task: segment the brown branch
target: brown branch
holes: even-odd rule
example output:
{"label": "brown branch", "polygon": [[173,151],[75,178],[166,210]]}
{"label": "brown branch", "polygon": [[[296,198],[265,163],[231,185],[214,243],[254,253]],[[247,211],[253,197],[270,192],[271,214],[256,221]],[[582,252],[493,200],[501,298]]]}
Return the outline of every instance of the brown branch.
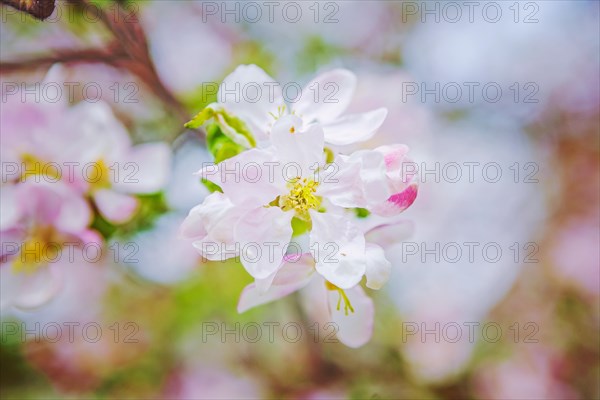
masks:
{"label": "brown branch", "polygon": [[56,51],[53,55],[36,57],[31,58],[18,61],[0,62],[0,73],[8,73],[28,71],[39,69],[46,69],[56,63],[62,63],[66,64],[77,63],[94,63],[96,62],[116,65],[121,61],[128,57],[117,49],[113,51],[109,51],[98,49],[84,49],[82,50],[62,50]]}
{"label": "brown branch", "polygon": [[55,8],[55,0],[0,0],[0,3],[5,4],[16,9],[27,13],[31,15],[37,19],[43,20],[49,17],[53,12]]}
{"label": "brown branch", "polygon": [[[72,64],[77,63],[104,63],[128,71],[139,78],[163,103],[173,111],[182,124],[191,118],[183,106],[165,86],[155,68],[151,58],[145,33],[136,18],[132,18],[131,13],[126,14],[119,5],[116,14],[110,16],[98,7],[99,16],[106,29],[111,33],[114,39],[105,49],[59,50],[52,55],[38,57],[12,62],[0,62],[0,73],[6,73],[33,70],[41,68],[47,68],[56,63]],[[73,5],[80,7],[89,7],[90,3],[86,0],[69,0]]]}

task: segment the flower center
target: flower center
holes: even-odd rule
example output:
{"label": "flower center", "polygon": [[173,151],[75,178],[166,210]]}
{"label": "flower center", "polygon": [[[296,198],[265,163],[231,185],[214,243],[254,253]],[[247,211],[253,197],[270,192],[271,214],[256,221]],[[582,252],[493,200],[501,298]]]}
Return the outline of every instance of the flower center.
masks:
{"label": "flower center", "polygon": [[39,227],[33,231],[29,238],[21,246],[17,255],[14,259],[12,265],[14,271],[19,272],[32,273],[38,268],[49,263],[56,261],[60,254],[61,248],[59,244],[60,239],[55,231],[50,227]]}
{"label": "flower center", "polygon": [[90,191],[109,188],[111,187],[110,173],[109,169],[104,160],[101,159],[93,163],[93,168],[88,168],[86,179],[90,184]]}
{"label": "flower center", "polygon": [[289,194],[285,195],[280,198],[279,204],[283,211],[294,210],[300,215],[306,216],[309,209],[318,209],[321,203],[321,197],[315,194],[319,183],[309,178],[304,178],[296,177],[289,183],[290,189]]}
{"label": "flower center", "polygon": [[59,165],[55,163],[48,163],[42,160],[34,155],[29,153],[26,153],[21,156],[23,171],[22,169],[21,181],[27,180],[26,179],[31,176],[45,176],[51,179],[56,180],[61,179],[61,171]]}

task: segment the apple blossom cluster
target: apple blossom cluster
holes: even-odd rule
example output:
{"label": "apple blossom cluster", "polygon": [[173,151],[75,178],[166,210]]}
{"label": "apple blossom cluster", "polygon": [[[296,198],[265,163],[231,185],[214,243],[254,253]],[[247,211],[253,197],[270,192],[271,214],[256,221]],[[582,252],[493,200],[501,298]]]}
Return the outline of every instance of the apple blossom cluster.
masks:
{"label": "apple blossom cluster", "polygon": [[114,225],[125,223],[134,217],[140,205],[139,195],[154,193],[160,190],[166,182],[170,165],[170,147],[165,143],[152,143],[133,145],[126,129],[116,118],[108,105],[102,102],[71,105],[64,101],[56,102],[27,103],[12,99],[2,104],[2,181],[0,219],[1,249],[1,285],[0,310],[12,307],[23,309],[39,307],[54,298],[68,278],[66,261],[74,262],[59,254],[67,249],[84,248],[91,245],[100,249],[104,244],[104,236],[92,225],[98,217]]}
{"label": "apple blossom cluster", "polygon": [[[416,176],[404,173],[402,165],[407,158],[408,148],[401,143],[347,153],[345,149],[372,137],[387,116],[387,110],[381,109],[354,115],[343,115],[355,91],[356,77],[350,71],[338,69],[322,74],[306,85],[294,104],[286,104],[279,85],[256,65],[242,65],[222,81],[217,102],[210,104],[185,126],[193,128],[206,125],[208,147],[215,158],[215,164],[205,165],[197,174],[213,191],[201,204],[193,208],[182,225],[181,232],[206,259],[215,261],[236,258],[256,281],[243,290],[238,307],[240,312],[285,296],[297,290],[312,290],[311,301],[328,307],[331,317],[339,326],[338,338],[348,346],[357,347],[366,343],[371,336],[374,310],[373,304],[360,285],[364,276],[367,288],[380,289],[390,277],[391,265],[385,256],[384,244],[402,239],[402,224],[393,218],[414,203],[418,188]],[[242,94],[230,96],[232,88],[241,90],[252,85],[271,87],[268,95],[250,98]],[[327,86],[336,88],[335,98],[317,96],[310,88]],[[369,230],[360,219],[371,215],[382,222]]]}

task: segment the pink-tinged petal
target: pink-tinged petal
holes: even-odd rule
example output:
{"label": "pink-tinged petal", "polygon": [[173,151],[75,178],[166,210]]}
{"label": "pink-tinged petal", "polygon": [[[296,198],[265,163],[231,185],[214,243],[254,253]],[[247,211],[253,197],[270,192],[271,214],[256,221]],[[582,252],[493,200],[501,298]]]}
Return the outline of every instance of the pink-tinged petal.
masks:
{"label": "pink-tinged petal", "polygon": [[[54,298],[61,289],[63,285],[64,276],[60,268],[52,268],[52,264],[45,267],[41,267],[33,273],[29,274],[25,273],[15,273],[25,277],[19,277],[15,280],[19,287],[18,294],[12,300],[12,306],[21,309],[34,309],[47,303]],[[13,273],[11,270],[7,275]]]}
{"label": "pink-tinged petal", "polygon": [[325,123],[333,121],[345,111],[351,102],[356,86],[357,80],[355,75],[350,71],[343,69],[336,69],[319,75],[305,86],[302,90],[300,99],[292,106],[294,113],[299,116],[308,123],[313,122],[318,122]]}
{"label": "pink-tinged petal", "polygon": [[266,291],[259,288],[258,281],[247,286],[244,289],[240,297],[238,305],[238,312],[242,313],[249,309],[284,297],[306,286],[310,281],[314,275],[314,262],[309,253],[300,257],[293,258],[293,262],[283,262],[280,269],[276,273],[271,285]]}
{"label": "pink-tinged petal", "polygon": [[367,243],[366,248],[366,255],[367,259],[366,272],[365,274],[367,279],[366,286],[372,289],[378,290],[390,279],[392,264],[386,259],[384,251],[380,246],[371,243]]}
{"label": "pink-tinged petal", "polygon": [[224,79],[220,86],[217,99],[220,104],[230,113],[246,122],[252,133],[257,139],[262,140],[268,137],[269,126],[274,120],[272,115],[278,115],[277,108],[285,105],[281,90],[281,86],[263,70],[255,65],[240,65],[233,72]]}
{"label": "pink-tinged petal", "polygon": [[[355,312],[350,311],[346,314],[344,307],[344,300],[340,300],[340,295],[338,291],[333,290],[329,290],[328,297],[329,306],[333,322],[338,330],[337,337],[344,345],[354,348],[361,347],[369,341],[372,335],[374,319],[374,306],[373,302],[365,293],[361,287],[358,285],[345,291],[347,297]],[[339,301],[340,306],[339,311],[337,307]]]}
{"label": "pink-tinged petal", "polygon": [[391,145],[381,146],[373,150],[384,155],[386,170],[389,172],[397,172],[401,171],[402,164],[409,150],[408,146],[400,144]]}
{"label": "pink-tinged petal", "polygon": [[285,212],[277,207],[262,207],[252,210],[243,215],[233,230],[235,242],[240,248],[240,261],[249,274],[256,279],[265,279],[278,269],[283,259],[292,236],[291,218],[295,216],[293,212]]}
{"label": "pink-tinged petal", "polygon": [[27,218],[32,219],[47,225],[52,225],[60,213],[64,198],[60,190],[63,186],[62,184],[45,182],[36,183],[32,181],[28,181],[18,185],[18,189],[17,194],[19,203],[23,213],[27,215]]}
{"label": "pink-tinged petal", "polygon": [[385,160],[386,168],[386,173],[389,185],[392,193],[399,193],[412,183],[417,184],[417,179],[416,168],[413,168],[414,164],[407,156],[409,149],[406,145],[399,144],[377,147],[374,151],[383,155]]}
{"label": "pink-tinged petal", "polygon": [[413,204],[417,196],[418,190],[418,185],[414,182],[402,191],[391,196],[389,198],[386,202],[379,204],[370,208],[371,211],[376,214],[385,217],[389,217],[397,215],[405,210]]}
{"label": "pink-tinged petal", "polygon": [[104,241],[101,235],[97,231],[89,229],[86,229],[76,234],[77,239],[78,238],[82,245],[89,245],[89,244],[101,246],[103,245]]}
{"label": "pink-tinged petal", "polygon": [[405,221],[399,221],[395,223],[378,225],[365,233],[365,238],[367,242],[376,244],[385,250],[389,247],[393,245],[401,242],[412,236],[415,228],[413,222],[407,220]]}
{"label": "pink-tinged petal", "polygon": [[301,119],[294,115],[288,115],[279,119],[272,128],[271,135],[271,141],[275,148],[278,158],[284,166],[287,163],[297,163],[300,169],[300,176],[308,177],[314,174],[316,164],[321,164],[324,160],[324,155],[323,151],[324,143],[324,136],[322,128],[318,125],[314,124],[304,128]]}
{"label": "pink-tinged petal", "polygon": [[164,187],[168,179],[171,166],[171,152],[169,146],[165,143],[147,143],[134,146],[122,160],[115,161],[118,170],[118,174],[111,174],[111,179],[115,189],[121,192],[132,194],[146,194],[158,192]]}
{"label": "pink-tinged petal", "polygon": [[132,196],[118,193],[111,190],[102,189],[95,192],[93,196],[95,203],[103,217],[107,219],[109,222],[117,224],[126,222],[132,218],[136,212],[139,206],[139,200]]}
{"label": "pink-tinged petal", "polygon": [[28,236],[27,231],[25,227],[20,227],[7,230],[2,230],[0,233],[0,268],[2,268],[3,264],[9,262],[14,256],[19,254],[21,244],[25,242]]}
{"label": "pink-tinged petal", "polygon": [[277,197],[285,186],[281,172],[281,163],[275,159],[274,154],[270,151],[259,149],[250,149],[236,156],[223,161],[216,165],[209,165],[200,170],[197,174],[201,177],[215,183],[221,187],[224,194],[228,196],[234,204],[242,205],[247,208],[263,206],[267,205]]}
{"label": "pink-tinged petal", "polygon": [[317,272],[333,284],[343,289],[351,288],[360,282],[366,269],[365,239],[363,234],[346,216],[321,213],[311,210],[312,228],[310,235],[310,248],[316,263]]}
{"label": "pink-tinged petal", "polygon": [[59,213],[54,221],[54,225],[61,231],[76,234],[86,229],[86,227],[92,222],[92,210],[91,210],[88,202],[77,193],[71,190],[66,190],[63,194],[64,196]]}
{"label": "pink-tinged petal", "polygon": [[60,275],[57,279],[61,279],[61,287],[51,300],[38,309],[25,311],[16,310],[16,316],[27,324],[38,322],[43,326],[44,323],[53,322],[60,323],[70,321],[90,322],[95,320],[100,321],[102,297],[105,293],[111,277],[114,277],[109,264],[102,262],[111,260],[113,255],[97,262],[86,262],[80,251],[75,251],[72,257],[65,256],[47,266],[52,272]]}
{"label": "pink-tinged petal", "polygon": [[325,136],[325,142],[335,145],[347,145],[367,140],[373,136],[377,130],[383,123],[387,115],[387,109],[381,108],[368,112],[359,114],[347,115],[332,122],[323,124],[323,128]]}
{"label": "pink-tinged petal", "polygon": [[2,188],[0,195],[0,230],[4,230],[9,229],[15,226],[23,214],[23,212],[18,200],[17,190],[15,186],[7,185]]}
{"label": "pink-tinged petal", "polygon": [[360,183],[364,198],[367,204],[372,204],[384,201],[391,195],[389,188],[384,157],[381,153],[369,150],[362,150],[354,153],[346,160],[350,163],[358,163],[360,166]]}

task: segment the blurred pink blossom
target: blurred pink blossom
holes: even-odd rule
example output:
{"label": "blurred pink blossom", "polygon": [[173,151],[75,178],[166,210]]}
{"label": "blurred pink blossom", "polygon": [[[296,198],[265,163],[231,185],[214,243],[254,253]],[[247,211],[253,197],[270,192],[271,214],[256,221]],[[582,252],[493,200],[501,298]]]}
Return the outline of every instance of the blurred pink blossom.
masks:
{"label": "blurred pink blossom", "polygon": [[[54,297],[62,288],[66,274],[63,263],[70,258],[69,252],[77,253],[81,251],[81,246],[92,245],[99,247],[102,241],[99,235],[88,227],[91,221],[92,213],[87,202],[70,187],[61,183],[42,183],[27,182],[17,185],[6,185],[2,187],[0,225],[2,236],[2,262],[0,269],[2,278],[1,305],[3,309],[12,306],[23,308],[34,308],[45,303]],[[66,244],[80,247],[76,251],[71,247],[65,248]]]}

